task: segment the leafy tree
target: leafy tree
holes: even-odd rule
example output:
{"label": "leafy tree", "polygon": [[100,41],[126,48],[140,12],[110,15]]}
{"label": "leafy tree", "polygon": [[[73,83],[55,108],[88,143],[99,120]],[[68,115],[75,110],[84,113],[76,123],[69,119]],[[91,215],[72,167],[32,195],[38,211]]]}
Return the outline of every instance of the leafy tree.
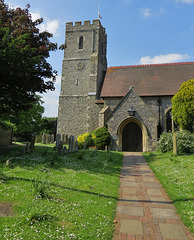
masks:
{"label": "leafy tree", "polygon": [[194,125],[194,79],[191,79],[186,82],[182,84],[179,90],[176,95],[172,98],[172,113],[174,121],[183,129],[190,130],[192,130],[192,126]]}
{"label": "leafy tree", "polygon": [[41,131],[44,133],[52,134],[56,135],[57,121],[57,117],[43,117],[42,120],[43,124],[43,128],[45,128]]}
{"label": "leafy tree", "polygon": [[33,21],[29,12],[29,5],[24,9],[19,8],[15,9],[10,8],[3,0],[0,0],[0,75],[0,116],[12,114],[16,114],[20,111],[31,109],[33,103],[37,103],[36,94],[45,92],[49,90],[54,90],[54,84],[57,73],[46,60],[49,56],[49,52],[57,49],[57,44],[49,41],[53,34],[46,32],[39,32],[38,25],[43,22],[43,18]]}
{"label": "leafy tree", "polygon": [[41,106],[42,102],[39,96],[36,96],[36,102],[32,104],[32,107],[27,111],[22,110],[17,116],[14,116],[10,118],[10,120],[15,126],[14,132],[16,137],[18,137],[21,139],[30,141],[33,136],[39,134],[42,130],[44,126],[44,123],[42,119],[42,115],[44,112],[44,108],[45,107]]}

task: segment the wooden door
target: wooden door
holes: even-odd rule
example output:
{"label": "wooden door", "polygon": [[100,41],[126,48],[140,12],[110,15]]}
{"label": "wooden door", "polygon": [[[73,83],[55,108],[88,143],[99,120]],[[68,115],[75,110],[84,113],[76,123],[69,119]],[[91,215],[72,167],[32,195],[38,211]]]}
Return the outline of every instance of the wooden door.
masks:
{"label": "wooden door", "polygon": [[142,152],[142,131],[140,127],[135,123],[133,122],[129,122],[124,128],[122,134],[122,151],[140,152]]}

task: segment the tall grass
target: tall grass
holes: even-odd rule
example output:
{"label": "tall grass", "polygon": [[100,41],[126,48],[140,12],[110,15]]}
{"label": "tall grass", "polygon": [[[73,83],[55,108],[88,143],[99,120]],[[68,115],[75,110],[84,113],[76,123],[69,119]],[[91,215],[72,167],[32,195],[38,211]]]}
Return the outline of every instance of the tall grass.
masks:
{"label": "tall grass", "polygon": [[3,168],[3,178],[0,174],[0,204],[11,204],[12,207],[10,216],[0,215],[0,239],[4,240],[17,239],[102,239],[108,240],[112,238],[114,227],[114,221],[118,196],[120,170],[122,163],[122,154],[117,152],[96,151],[82,150],[78,152],[65,154],[64,156],[58,155],[53,149],[53,147],[37,145],[32,153],[28,154],[22,154],[22,149],[13,149],[13,151],[0,157],[0,161],[3,167],[8,158],[11,162],[11,166]]}
{"label": "tall grass", "polygon": [[194,231],[194,186],[194,174],[193,176],[194,168],[194,154],[176,155],[169,153],[148,153],[144,155],[148,163],[159,180],[177,209],[177,210],[186,226],[188,226],[192,233]]}

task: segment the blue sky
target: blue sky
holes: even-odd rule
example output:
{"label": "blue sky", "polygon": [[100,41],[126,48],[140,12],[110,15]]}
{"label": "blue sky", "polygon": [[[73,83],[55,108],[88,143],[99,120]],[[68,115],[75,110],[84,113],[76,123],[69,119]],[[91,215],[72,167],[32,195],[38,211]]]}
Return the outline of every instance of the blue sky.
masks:
{"label": "blue sky", "polygon": [[[103,0],[99,0],[101,20],[102,25],[106,28],[108,39],[107,51],[108,66],[116,66],[144,64],[194,61],[194,50],[193,46],[194,38],[194,21],[193,17],[194,7],[194,0]],[[29,3],[31,6],[30,11],[33,18],[43,17],[44,21],[40,26],[40,30],[47,30],[53,33],[53,37],[52,41],[60,44],[64,43],[65,35],[65,26],[66,22],[71,22],[98,19],[98,0],[5,0],[6,2],[15,7],[19,6],[23,9]],[[52,64],[53,68],[58,71],[58,77],[55,85],[56,90],[43,95],[45,111],[44,115],[50,117],[57,116],[58,112],[58,99],[60,91],[60,81],[63,56],[63,51],[59,50],[52,53],[48,61]]]}

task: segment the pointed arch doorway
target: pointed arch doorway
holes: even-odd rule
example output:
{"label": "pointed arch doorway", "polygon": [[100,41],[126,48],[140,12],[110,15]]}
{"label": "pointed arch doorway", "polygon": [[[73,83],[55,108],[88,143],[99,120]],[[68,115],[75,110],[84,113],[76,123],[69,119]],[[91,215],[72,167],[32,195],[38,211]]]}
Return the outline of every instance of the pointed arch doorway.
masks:
{"label": "pointed arch doorway", "polygon": [[122,133],[122,151],[140,152],[144,151],[143,150],[142,143],[142,130],[138,124],[134,122],[130,122],[124,126]]}

